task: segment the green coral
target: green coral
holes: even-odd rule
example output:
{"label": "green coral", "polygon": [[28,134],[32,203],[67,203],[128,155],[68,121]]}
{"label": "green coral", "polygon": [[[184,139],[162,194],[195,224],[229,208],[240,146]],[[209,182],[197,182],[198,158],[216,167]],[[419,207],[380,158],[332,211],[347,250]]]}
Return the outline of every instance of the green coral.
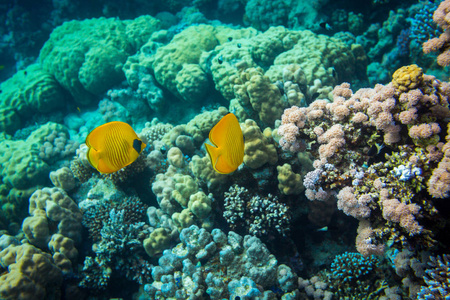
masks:
{"label": "green coral", "polygon": [[112,18],[91,19],[80,21],[75,20],[65,23],[53,30],[52,34],[41,50],[39,58],[44,70],[54,76],[59,83],[71,93],[77,103],[82,104],[92,103],[97,95],[105,91],[125,79],[122,67],[128,57],[136,52],[143,43],[147,41],[151,34],[160,28],[159,21],[151,16],[142,16],[134,20],[123,21]]}
{"label": "green coral", "polygon": [[47,113],[64,106],[67,98],[62,88],[51,74],[44,71],[39,64],[34,64],[29,66],[25,69],[18,72],[0,85],[1,92],[0,97],[0,104],[2,112],[0,119],[0,130],[12,134],[21,127],[24,121],[37,113]]}

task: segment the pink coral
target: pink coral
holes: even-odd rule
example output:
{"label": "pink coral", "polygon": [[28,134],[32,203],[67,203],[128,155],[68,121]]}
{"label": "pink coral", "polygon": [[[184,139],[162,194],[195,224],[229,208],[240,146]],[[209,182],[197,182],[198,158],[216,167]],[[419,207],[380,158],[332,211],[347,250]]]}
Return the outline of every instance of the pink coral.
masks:
{"label": "pink coral", "polygon": [[322,110],[316,109],[317,110],[312,110],[307,113],[307,116],[309,120],[319,119],[319,118],[323,117],[324,113]]}
{"label": "pink coral", "polygon": [[379,113],[374,122],[374,126],[375,125],[377,129],[382,130],[386,129],[388,126],[392,124],[393,120],[393,115],[388,112],[382,111],[384,112]]}
{"label": "pink coral", "polygon": [[339,105],[335,107],[333,111],[334,118],[337,120],[342,120],[350,114],[350,110],[344,105]]}
{"label": "pink coral", "polygon": [[403,111],[399,114],[398,118],[401,123],[404,124],[411,124],[416,120],[418,116],[416,113],[417,113],[417,109],[413,107],[413,108],[408,109],[407,111]]}
{"label": "pink coral", "polygon": [[338,202],[337,203],[338,209],[342,210],[346,214],[354,217],[358,219],[364,219],[369,217],[371,212],[370,208],[367,205],[373,200],[369,195],[365,195],[361,196],[357,199],[354,193],[354,189],[351,187],[344,187],[337,195]]}
{"label": "pink coral", "polygon": [[286,141],[290,143],[294,143],[299,132],[299,128],[293,124],[291,123],[287,123],[289,124],[284,124],[279,127],[278,130],[278,134],[282,136]]}
{"label": "pink coral", "polygon": [[334,97],[340,96],[345,98],[348,99],[352,96],[352,91],[350,88],[350,84],[346,82],[344,82],[339,85],[335,86],[335,87],[332,92]]}
{"label": "pink coral", "polygon": [[438,165],[438,167],[433,170],[432,175],[429,180],[427,184],[428,188],[428,191],[432,197],[437,198],[445,198],[450,196],[450,159],[446,155]]}
{"label": "pink coral", "polygon": [[320,143],[327,143],[333,138],[338,138],[340,139],[344,137],[344,133],[342,125],[338,124],[336,124],[331,127],[323,134],[319,136],[318,141]]}
{"label": "pink coral", "polygon": [[362,123],[367,121],[368,120],[368,116],[365,114],[361,112],[356,113],[351,119],[353,123]]}
{"label": "pink coral", "polygon": [[395,143],[398,143],[401,139],[400,133],[401,129],[402,128],[398,125],[388,125],[390,126],[386,127],[384,137],[383,135],[383,140],[385,144],[391,145]]}
{"label": "pink coral", "polygon": [[384,252],[384,245],[376,244],[374,236],[375,236],[373,229],[372,229],[368,220],[360,220],[359,225],[357,231],[358,234],[356,238],[356,247],[357,251],[365,257],[372,255],[382,255]]}
{"label": "pink coral", "polygon": [[423,139],[431,137],[434,134],[438,133],[440,130],[439,126],[437,124],[431,123],[433,124],[427,124],[413,125],[409,130],[409,136],[414,139]]}
{"label": "pink coral", "polygon": [[402,203],[396,199],[386,199],[382,201],[383,211],[383,218],[389,221],[397,223],[408,232],[410,236],[412,236],[421,232],[423,228],[417,222],[414,217],[420,210],[420,206],[413,204],[406,204]]}
{"label": "pink coral", "polygon": [[450,40],[450,33],[448,29],[450,28],[450,0],[444,0],[439,6],[434,13],[433,18],[434,22],[438,24],[445,31],[437,38],[433,38],[425,42],[422,46],[424,53],[427,53],[439,51],[440,53],[437,59],[438,64],[442,66],[446,66],[450,65],[450,46],[449,48]]}
{"label": "pink coral", "polygon": [[448,0],[444,0],[446,1],[441,2],[437,9],[436,10],[433,15],[433,21],[439,25],[442,29],[447,30],[450,26],[450,1]]}

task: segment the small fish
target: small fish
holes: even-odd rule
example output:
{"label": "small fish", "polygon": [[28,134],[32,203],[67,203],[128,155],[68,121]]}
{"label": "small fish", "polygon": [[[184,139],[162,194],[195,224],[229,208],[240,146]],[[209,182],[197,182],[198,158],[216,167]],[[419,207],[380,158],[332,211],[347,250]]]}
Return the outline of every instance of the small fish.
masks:
{"label": "small fish", "polygon": [[91,131],[86,138],[86,144],[88,147],[87,158],[90,164],[100,172],[103,173],[113,173],[134,162],[142,151],[146,146],[146,144],[142,142],[129,124],[122,122],[114,121],[116,122],[110,122],[100,126]]}
{"label": "small fish", "polygon": [[367,154],[369,157],[367,164],[370,165],[374,163],[381,162],[385,162],[386,160],[386,154],[392,154],[393,150],[388,146],[384,144],[379,144],[375,143],[369,150]]}
{"label": "small fish", "polygon": [[81,111],[80,107],[77,107],[78,112],[82,112]]}
{"label": "small fish", "polygon": [[380,154],[382,150],[385,146],[386,145],[382,144],[375,143],[369,150],[367,154],[369,156],[373,156],[378,155]]}
{"label": "small fish", "polygon": [[323,22],[319,24],[321,28],[325,29],[326,30],[332,30],[333,28],[330,24],[326,22]]}
{"label": "small fish", "polygon": [[4,65],[0,65],[0,71],[4,69],[6,67]]}
{"label": "small fish", "polygon": [[333,66],[332,68],[332,75],[335,79],[337,76],[337,72]]}
{"label": "small fish", "polygon": [[223,62],[223,57],[221,54],[218,58],[219,65],[220,64],[224,63]]}
{"label": "small fish", "polygon": [[328,231],[328,226],[324,226],[324,227],[317,229],[316,231],[320,232],[324,232]]}
{"label": "small fish", "polygon": [[231,113],[228,113],[212,128],[209,134],[209,140],[214,145],[205,144],[206,149],[210,157],[212,165],[215,171],[222,174],[227,174],[233,172],[242,164],[244,156],[244,143],[243,134],[238,121],[235,115]]}

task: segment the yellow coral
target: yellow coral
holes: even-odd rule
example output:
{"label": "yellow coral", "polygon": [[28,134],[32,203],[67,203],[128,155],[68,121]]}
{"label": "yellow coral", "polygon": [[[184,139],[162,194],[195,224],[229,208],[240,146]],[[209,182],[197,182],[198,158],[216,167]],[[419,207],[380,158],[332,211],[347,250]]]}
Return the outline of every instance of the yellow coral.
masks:
{"label": "yellow coral", "polygon": [[186,228],[193,224],[194,224],[194,220],[192,212],[188,209],[186,208],[180,213],[177,212],[172,215],[172,219],[179,231],[180,231],[184,228]]}
{"label": "yellow coral", "polygon": [[24,244],[19,246],[10,245],[0,253],[0,265],[8,271],[0,275],[0,299],[52,299],[60,297],[60,289],[62,282],[62,273],[60,269],[56,267],[50,255],[28,244]]}
{"label": "yellow coral", "polygon": [[167,154],[167,159],[170,165],[171,165],[177,168],[181,168],[184,167],[185,163],[183,154],[181,150],[177,147],[173,147],[171,148],[170,148]]}
{"label": "yellow coral", "polygon": [[190,196],[198,191],[198,187],[196,183],[192,177],[188,175],[176,174],[172,177],[175,182],[175,190],[172,191],[172,197],[184,208],[186,208],[188,204],[189,198]]}
{"label": "yellow coral", "polygon": [[227,175],[216,172],[212,167],[211,161],[209,157],[205,156],[201,158],[197,155],[194,155],[189,165],[190,169],[197,180],[205,182],[210,190],[215,190],[225,185],[228,179]]}
{"label": "yellow coral", "polygon": [[170,232],[163,228],[156,228],[150,235],[150,236],[143,241],[144,248],[146,252],[149,256],[154,256],[157,254],[161,253],[170,246],[171,237],[170,236]]}
{"label": "yellow coral", "polygon": [[404,66],[396,70],[393,75],[392,83],[394,87],[403,92],[413,89],[417,87],[422,83],[423,79],[423,70],[415,64],[413,64],[408,66]]}
{"label": "yellow coral", "polygon": [[190,196],[190,201],[189,199],[188,207],[197,218],[202,219],[206,218],[209,214],[211,210],[211,200],[204,192],[200,191]]}
{"label": "yellow coral", "polygon": [[61,234],[53,234],[49,243],[48,246],[52,253],[60,253],[67,257],[68,258],[73,261],[77,258],[78,254],[78,252],[76,248],[75,249],[74,241],[71,239],[66,237]]}
{"label": "yellow coral", "polygon": [[265,137],[258,126],[254,120],[248,119],[244,123],[240,125],[243,132],[245,142],[244,155],[244,162],[247,167],[254,169],[258,168],[262,166],[267,163],[271,164],[275,164],[277,162],[278,158],[275,146],[269,142],[271,141]]}
{"label": "yellow coral", "polygon": [[278,176],[278,180],[279,182],[278,187],[281,192],[286,195],[296,194],[300,194],[304,189],[302,182],[301,175],[293,172],[291,165],[286,163],[282,166],[277,166]]}

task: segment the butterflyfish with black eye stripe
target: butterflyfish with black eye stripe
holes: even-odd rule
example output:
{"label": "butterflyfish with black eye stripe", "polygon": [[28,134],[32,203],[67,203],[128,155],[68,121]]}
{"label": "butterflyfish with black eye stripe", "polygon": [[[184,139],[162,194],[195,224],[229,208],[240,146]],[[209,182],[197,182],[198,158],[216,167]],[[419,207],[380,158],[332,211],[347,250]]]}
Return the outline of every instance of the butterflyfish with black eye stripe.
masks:
{"label": "butterflyfish with black eye stripe", "polygon": [[205,146],[211,160],[212,165],[215,171],[222,174],[228,174],[234,171],[242,164],[244,156],[244,140],[242,131],[238,121],[235,115],[231,113],[228,113],[212,128],[209,134],[209,140],[214,145],[206,144],[205,142]]}
{"label": "butterflyfish with black eye stripe", "polygon": [[131,126],[125,122],[113,121],[100,126],[91,131],[86,138],[86,145],[88,146],[87,157],[90,164],[100,172],[106,174],[115,172],[134,162],[146,146],[138,136]]}

